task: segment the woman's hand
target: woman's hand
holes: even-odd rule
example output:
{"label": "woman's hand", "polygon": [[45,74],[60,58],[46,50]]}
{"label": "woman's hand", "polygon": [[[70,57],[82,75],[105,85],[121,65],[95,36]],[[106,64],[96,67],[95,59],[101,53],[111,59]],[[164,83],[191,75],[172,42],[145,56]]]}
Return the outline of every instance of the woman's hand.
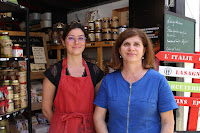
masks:
{"label": "woman's hand", "polygon": [[42,111],[44,115],[47,119],[50,124],[50,122],[51,121],[53,114],[53,109],[52,111],[53,104],[53,100],[55,93],[56,87],[50,82],[48,78],[45,77],[43,81],[43,88],[42,92],[43,90],[42,99]]}
{"label": "woman's hand", "polygon": [[105,120],[107,109],[99,107],[100,106],[96,106],[95,108],[94,117],[93,115],[94,124],[96,132],[97,133],[108,133],[108,132]]}
{"label": "woman's hand", "polygon": [[173,110],[169,110],[171,111],[164,112],[160,114],[161,116],[161,133],[174,133],[174,123],[175,125],[174,119]]}

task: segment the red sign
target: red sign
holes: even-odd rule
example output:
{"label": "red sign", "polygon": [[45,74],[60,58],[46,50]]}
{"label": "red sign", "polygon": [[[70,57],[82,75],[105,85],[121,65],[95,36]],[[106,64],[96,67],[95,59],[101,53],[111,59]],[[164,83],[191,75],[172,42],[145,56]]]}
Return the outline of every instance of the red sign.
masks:
{"label": "red sign", "polygon": [[179,96],[175,96],[175,99],[178,105],[181,106],[185,106],[196,107],[200,107],[200,98],[186,97]]}
{"label": "red sign", "polygon": [[157,53],[156,56],[159,60],[164,61],[179,62],[183,62],[196,63],[200,63],[200,54],[193,54],[187,53],[175,52],[161,51]]}

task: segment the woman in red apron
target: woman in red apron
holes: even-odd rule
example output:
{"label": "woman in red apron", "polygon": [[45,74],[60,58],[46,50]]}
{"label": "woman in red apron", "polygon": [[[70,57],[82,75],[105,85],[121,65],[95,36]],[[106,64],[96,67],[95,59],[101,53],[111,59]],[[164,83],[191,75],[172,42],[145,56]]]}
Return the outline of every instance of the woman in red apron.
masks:
{"label": "woman in red apron", "polygon": [[[84,30],[83,26],[77,23],[73,23],[67,27],[63,34],[63,38],[62,42],[64,47],[66,47],[67,53],[67,57],[50,68],[45,72],[45,77],[43,83],[43,93],[42,110],[45,116],[50,123],[49,133],[95,133],[93,122],[93,110],[94,90],[94,86],[96,86],[95,89],[97,89],[103,76],[103,72],[95,65],[87,62],[82,58],[82,52],[84,51],[86,42],[86,34]],[[55,111],[52,110],[54,104]],[[91,79],[91,74],[93,75]]]}

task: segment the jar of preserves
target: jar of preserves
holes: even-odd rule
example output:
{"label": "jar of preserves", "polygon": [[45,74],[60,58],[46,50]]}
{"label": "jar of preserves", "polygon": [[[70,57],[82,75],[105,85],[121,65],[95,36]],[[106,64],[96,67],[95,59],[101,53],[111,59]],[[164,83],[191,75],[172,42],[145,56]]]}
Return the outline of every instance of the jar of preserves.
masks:
{"label": "jar of preserves", "polygon": [[27,106],[27,98],[28,97],[24,96],[22,97],[21,98],[21,108],[26,108]]}
{"label": "jar of preserves", "polygon": [[95,41],[102,41],[102,33],[99,29],[99,31],[96,31],[95,36]]}
{"label": "jar of preserves", "polygon": [[95,21],[89,21],[89,31],[94,31],[95,29]]}
{"label": "jar of preserves", "polygon": [[0,101],[0,115],[6,114],[6,108],[5,110],[6,104],[6,102],[4,101]]}
{"label": "jar of preserves", "polygon": [[23,49],[19,47],[21,46],[18,44],[14,44],[14,46],[12,48],[12,56],[15,57],[23,57]]}
{"label": "jar of preserves", "polygon": [[117,39],[119,35],[119,29],[117,28],[115,28],[111,30],[112,34],[112,40],[115,40],[113,41],[117,40]]}
{"label": "jar of preserves", "polygon": [[0,43],[1,47],[0,48],[1,48],[1,52],[0,53],[1,53],[1,57],[4,57],[4,50],[3,46],[1,42],[2,42],[2,40],[6,39],[10,39],[9,34],[8,32],[1,32],[0,35]]}
{"label": "jar of preserves", "polygon": [[6,125],[6,119],[2,119],[1,121],[0,119],[0,123],[1,127],[7,126]]}
{"label": "jar of preserves", "polygon": [[102,20],[101,19],[97,19],[95,23],[95,29],[96,33],[97,31],[101,31],[102,29]]}
{"label": "jar of preserves", "polygon": [[16,98],[13,100],[14,104],[14,110],[16,111],[20,109],[21,107],[21,102],[20,98]]}
{"label": "jar of preserves", "polygon": [[7,86],[11,85],[10,82],[10,80],[4,80],[3,83],[4,86],[8,85]]}
{"label": "jar of preserves", "polygon": [[26,83],[22,84],[20,84],[20,96],[25,96],[27,93]]}
{"label": "jar of preserves", "polygon": [[27,79],[26,75],[26,71],[22,71],[24,72],[18,72],[18,77],[19,83],[26,83],[26,77]]}
{"label": "jar of preserves", "polygon": [[11,99],[8,101],[8,105],[7,112],[10,113],[14,111],[14,104],[13,99]]}
{"label": "jar of preserves", "polygon": [[118,28],[119,26],[119,18],[117,16],[113,16],[111,19],[111,28]]}
{"label": "jar of preserves", "polygon": [[11,86],[7,86],[8,93],[7,98],[8,99],[13,99],[13,87]]}
{"label": "jar of preserves", "polygon": [[95,40],[95,35],[94,31],[90,31],[89,35],[88,33],[89,40],[90,42],[94,42]]}
{"label": "jar of preserves", "polygon": [[109,28],[105,28],[107,29],[103,29],[103,40],[106,41],[111,41],[111,29]]}
{"label": "jar of preserves", "polygon": [[6,133],[6,127],[4,126],[2,127],[0,127],[0,133]]}
{"label": "jar of preserves", "polygon": [[13,87],[13,94],[17,94],[20,93],[19,81],[17,80],[12,80],[11,84]]}
{"label": "jar of preserves", "polygon": [[103,22],[102,27],[103,29],[108,28],[110,28],[110,18],[108,17],[103,17]]}

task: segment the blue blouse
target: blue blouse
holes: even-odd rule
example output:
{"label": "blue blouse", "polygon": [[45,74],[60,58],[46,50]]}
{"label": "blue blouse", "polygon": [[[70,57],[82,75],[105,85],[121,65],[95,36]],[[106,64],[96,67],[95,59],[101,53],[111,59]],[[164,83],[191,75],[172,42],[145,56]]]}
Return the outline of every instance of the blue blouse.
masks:
{"label": "blue blouse", "polygon": [[94,104],[103,108],[108,109],[109,113],[108,129],[109,133],[160,133],[161,128],[160,113],[179,108],[176,102],[173,94],[167,81],[165,77],[153,69],[149,69],[145,75],[141,79],[136,82],[131,84],[126,81],[122,76],[120,71],[116,71],[112,73],[106,75],[103,80],[96,98]]}

